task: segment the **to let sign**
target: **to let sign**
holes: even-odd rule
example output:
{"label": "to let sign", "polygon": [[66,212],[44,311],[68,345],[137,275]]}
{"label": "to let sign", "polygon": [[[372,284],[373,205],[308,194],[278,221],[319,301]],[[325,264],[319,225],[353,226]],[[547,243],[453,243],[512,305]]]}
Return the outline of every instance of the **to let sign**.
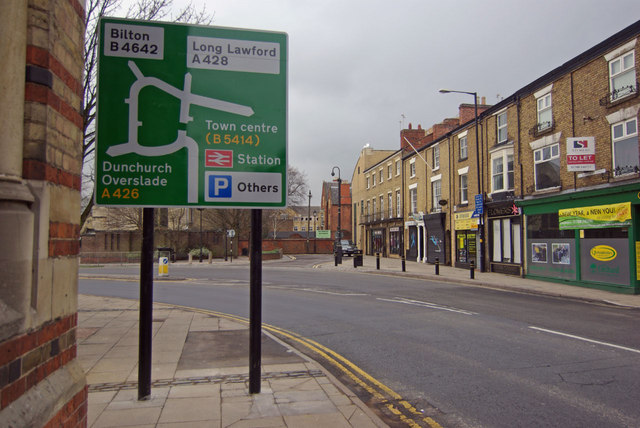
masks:
{"label": "to let sign", "polygon": [[96,204],[103,205],[266,208],[287,206],[287,35],[283,33],[106,18],[99,22],[99,51],[96,161]]}
{"label": "to let sign", "polygon": [[567,138],[567,170],[571,172],[582,171],[595,171],[595,137],[581,137],[579,138]]}

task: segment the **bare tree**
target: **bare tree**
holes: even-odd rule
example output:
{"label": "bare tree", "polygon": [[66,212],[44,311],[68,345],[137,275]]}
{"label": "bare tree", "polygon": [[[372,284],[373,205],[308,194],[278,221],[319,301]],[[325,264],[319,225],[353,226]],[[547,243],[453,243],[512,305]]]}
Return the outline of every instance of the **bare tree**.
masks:
{"label": "bare tree", "polygon": [[306,201],[308,188],[307,178],[305,173],[292,166],[288,166],[287,170],[288,174],[287,180],[288,190],[289,205],[299,205]]}
{"label": "bare tree", "polygon": [[[84,62],[83,99],[83,164],[92,162],[96,140],[95,125],[97,94],[96,82],[98,50],[98,20],[104,16],[113,16],[123,5],[123,0],[86,0]],[[129,8],[125,16],[132,19],[147,20],[158,20],[163,19],[176,22],[185,22],[208,25],[213,22],[214,14],[209,14],[204,6],[199,10],[190,2],[182,8],[174,8],[173,0],[137,0]],[[92,188],[90,192],[85,190],[83,200],[83,210],[81,216],[81,226],[84,224],[92,209],[94,199],[93,194],[94,190],[93,175],[89,176],[83,175],[83,185],[85,189]]]}
{"label": "bare tree", "polygon": [[109,207],[107,215],[104,220],[105,225],[108,229],[117,230],[142,230],[142,209],[133,207]]}

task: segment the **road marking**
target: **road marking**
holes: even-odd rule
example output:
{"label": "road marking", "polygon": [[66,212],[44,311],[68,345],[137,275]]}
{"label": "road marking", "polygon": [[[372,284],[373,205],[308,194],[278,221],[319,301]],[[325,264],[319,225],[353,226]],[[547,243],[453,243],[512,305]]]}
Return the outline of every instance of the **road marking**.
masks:
{"label": "road marking", "polygon": [[[329,363],[338,369],[372,395],[378,402],[383,404],[392,413],[397,416],[404,423],[413,428],[417,428],[421,426],[416,420],[426,423],[430,428],[443,428],[440,424],[430,417],[424,415],[424,413],[418,410],[393,390],[380,382],[346,358],[332,350],[314,341],[287,330],[263,323],[262,329],[287,338],[304,346],[323,358]],[[153,302],[157,304],[182,308],[201,313],[209,314],[237,321],[249,325],[249,319],[247,318],[215,311],[165,303]]]}
{"label": "road marking", "polygon": [[477,313],[457,308],[439,305],[434,303],[408,299],[397,297],[393,299],[377,298],[377,300],[385,301],[394,303],[398,303],[417,306],[422,307],[439,310],[449,311],[466,315],[477,315]]}
{"label": "road marking", "polygon": [[283,289],[293,291],[304,291],[322,294],[325,294],[341,296],[367,296],[370,294],[362,293],[355,293],[333,292],[320,290],[316,289],[306,288],[300,288],[293,286],[284,286],[270,285],[266,288],[279,289]]}
{"label": "road marking", "polygon": [[623,350],[636,353],[640,353],[640,349],[631,348],[600,341],[590,339],[583,337],[557,331],[541,328],[533,326],[529,326],[529,328],[535,330],[548,333],[567,337],[591,343],[597,344]]}

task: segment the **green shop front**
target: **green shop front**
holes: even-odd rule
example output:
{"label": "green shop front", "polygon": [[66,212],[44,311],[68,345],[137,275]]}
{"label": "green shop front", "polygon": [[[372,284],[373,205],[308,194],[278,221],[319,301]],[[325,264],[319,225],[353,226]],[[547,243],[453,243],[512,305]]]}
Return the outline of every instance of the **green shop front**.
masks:
{"label": "green shop front", "polygon": [[628,294],[640,294],[640,234],[638,220],[640,216],[640,184],[598,189],[548,197],[517,201],[516,204],[522,208],[525,219],[525,230],[526,278],[541,279]]}

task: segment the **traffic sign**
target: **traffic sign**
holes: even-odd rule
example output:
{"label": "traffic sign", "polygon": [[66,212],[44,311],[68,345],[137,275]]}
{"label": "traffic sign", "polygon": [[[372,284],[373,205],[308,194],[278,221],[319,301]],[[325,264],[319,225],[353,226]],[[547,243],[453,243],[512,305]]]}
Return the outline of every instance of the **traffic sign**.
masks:
{"label": "traffic sign", "polygon": [[101,205],[263,208],[286,206],[287,189],[287,35],[283,33],[108,18],[100,20],[96,162],[96,204]]}

